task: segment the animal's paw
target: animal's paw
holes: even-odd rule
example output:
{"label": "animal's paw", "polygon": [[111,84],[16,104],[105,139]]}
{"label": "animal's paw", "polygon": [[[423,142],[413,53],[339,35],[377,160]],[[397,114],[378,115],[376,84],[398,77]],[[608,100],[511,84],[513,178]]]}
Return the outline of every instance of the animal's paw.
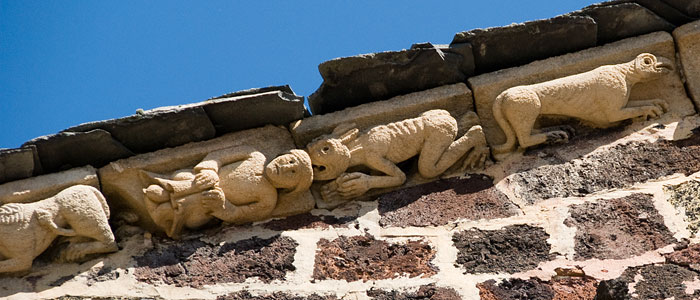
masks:
{"label": "animal's paw", "polygon": [[569,135],[567,132],[560,130],[553,130],[555,131],[546,132],[545,134],[547,138],[546,143],[551,144],[558,144],[567,143],[569,140]]}
{"label": "animal's paw", "polygon": [[347,199],[357,197],[362,195],[367,192],[370,188],[369,181],[370,176],[359,172],[355,172],[353,173],[345,174],[338,178],[338,191],[342,198]]}
{"label": "animal's paw", "polygon": [[651,100],[654,105],[655,106],[661,109],[662,109],[663,112],[668,112],[669,110],[669,105],[665,100],[659,99],[655,99]]}
{"label": "animal's paw", "polygon": [[88,254],[88,250],[85,246],[85,244],[73,244],[71,243],[59,254],[58,261],[63,262],[75,262],[82,259]]}
{"label": "animal's paw", "polygon": [[656,105],[652,106],[644,106],[645,110],[643,116],[646,119],[652,119],[660,117],[664,112],[663,108]]}
{"label": "animal's paw", "polygon": [[462,166],[463,171],[467,170],[472,169],[482,168],[485,164],[486,160],[489,156],[489,148],[485,146],[475,147],[467,156]]}

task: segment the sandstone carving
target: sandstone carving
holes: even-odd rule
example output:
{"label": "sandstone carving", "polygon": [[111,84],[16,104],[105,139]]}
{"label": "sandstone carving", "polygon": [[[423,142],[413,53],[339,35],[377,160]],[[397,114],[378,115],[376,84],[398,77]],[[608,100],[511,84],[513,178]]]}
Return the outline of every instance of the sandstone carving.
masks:
{"label": "sandstone carving", "polygon": [[144,186],[144,204],[155,223],[163,229],[168,236],[177,238],[184,228],[195,229],[204,225],[216,218],[229,223],[238,224],[260,221],[271,217],[279,199],[285,198],[293,200],[310,187],[312,180],[312,165],[308,154],[302,150],[291,150],[287,153],[279,156],[266,165],[265,155],[251,147],[243,146],[215,151],[209,154],[191,170],[180,170],[169,176],[142,171],[141,176]]}
{"label": "sandstone carving", "polygon": [[494,118],[506,135],[506,143],[494,147],[494,154],[500,154],[512,151],[517,140],[520,147],[525,148],[547,142],[552,143],[568,141],[569,133],[561,128],[546,129],[534,131],[533,127],[539,115],[560,115],[574,117],[589,122],[594,126],[605,127],[620,121],[637,117],[656,118],[668,110],[667,101],[660,99],[653,99],[628,102],[631,89],[637,83],[653,80],[673,70],[673,63],[668,59],[643,52],[630,62],[614,65],[605,65],[590,71],[540,83],[509,88],[496,97],[493,107]]}
{"label": "sandstone carving", "polygon": [[[324,136],[308,145],[308,151],[314,167],[313,178],[317,180],[325,180],[336,179],[322,186],[321,194],[325,201],[345,200],[360,196],[372,188],[394,187],[403,184],[407,176],[395,164],[419,154],[418,169],[421,176],[428,178],[436,177],[444,172],[468,152],[463,167],[479,167],[483,165],[488,155],[488,149],[481,127],[477,125],[470,128],[467,133],[455,140],[458,129],[457,122],[447,111],[437,109],[425,112],[418,117],[373,127],[362,133],[351,123],[337,126],[330,136]],[[359,172],[345,173],[348,167],[363,165],[384,175],[369,175]]]}
{"label": "sandstone carving", "polygon": [[0,273],[24,271],[30,269],[34,258],[40,254],[50,246],[57,237],[66,237],[62,242],[69,243],[60,253],[58,258],[62,261],[74,261],[79,260],[90,254],[113,252],[118,249],[108,222],[110,211],[105,199],[101,193],[94,187],[83,185],[77,185],[68,188],[51,197],[40,201],[29,203],[11,203],[0,206],[0,260]]}

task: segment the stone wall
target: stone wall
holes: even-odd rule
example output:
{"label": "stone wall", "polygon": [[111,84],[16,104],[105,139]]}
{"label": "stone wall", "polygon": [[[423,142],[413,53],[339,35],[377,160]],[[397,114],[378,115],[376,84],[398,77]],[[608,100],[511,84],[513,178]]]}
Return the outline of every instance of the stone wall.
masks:
{"label": "stone wall", "polygon": [[[85,256],[76,262],[56,262],[75,239],[60,236],[38,256],[28,270],[0,275],[0,297],[19,299],[666,299],[700,299],[700,121],[700,53],[700,2],[687,0],[614,1],[598,4],[551,19],[457,33],[450,45],[414,44],[410,49],[334,59],[318,66],[324,82],[309,99],[312,116],[289,86],[253,89],[223,95],[202,102],[139,112],[133,116],[78,125],[53,135],[33,139],[17,149],[0,150],[0,253],[14,241],[6,238],[41,220],[41,214],[18,214],[16,207],[31,207],[74,185],[100,189],[109,205],[107,216],[119,250]],[[317,181],[291,198],[280,197],[265,215],[253,210],[238,221],[222,222],[212,217],[178,235],[171,234],[144,204],[145,189],[165,175],[202,166],[212,154],[250,146],[262,157],[261,168],[292,148],[311,150],[306,145],[337,133],[335,128],[357,128],[361,134],[374,127],[413,118],[433,109],[445,110],[457,121],[456,136],[475,139],[474,128],[482,129],[491,152],[483,167],[460,169],[467,153],[438,178],[421,177],[419,158],[396,163],[406,178],[399,186],[376,188],[352,199],[326,200],[326,181]],[[634,61],[641,52],[670,60],[673,70],[659,78],[635,85],[627,96],[632,104],[660,98],[666,103],[660,116],[628,118],[605,127],[565,116],[539,116],[534,129],[565,128],[566,142],[518,148],[505,156],[492,150],[507,140],[492,111],[496,97],[511,87],[535,84],[593,70],[598,67]],[[32,241],[40,239],[35,231],[21,236]],[[353,170],[373,177],[377,173],[360,168]],[[260,168],[251,177],[264,178]],[[596,105],[594,113],[608,113]]]}

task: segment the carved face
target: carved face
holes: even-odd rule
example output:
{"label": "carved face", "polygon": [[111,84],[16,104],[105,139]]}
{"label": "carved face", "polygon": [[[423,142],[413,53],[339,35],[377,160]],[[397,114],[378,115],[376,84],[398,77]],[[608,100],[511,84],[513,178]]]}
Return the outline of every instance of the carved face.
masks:
{"label": "carved face", "polygon": [[673,70],[673,62],[666,58],[658,56],[658,59],[655,55],[647,53],[642,53],[636,57],[635,62],[635,69],[641,74],[645,78],[651,79],[656,75],[665,74]]}
{"label": "carved face", "polygon": [[342,143],[341,139],[333,138],[329,138],[319,140],[308,145],[307,149],[313,165],[313,176],[314,180],[328,180],[336,178],[346,171],[350,163],[350,158],[351,158],[349,149]]}
{"label": "carved face", "polygon": [[303,172],[304,164],[294,155],[289,153],[277,157],[268,164],[265,168],[265,175],[276,188],[286,188],[288,189],[296,187],[304,175]]}

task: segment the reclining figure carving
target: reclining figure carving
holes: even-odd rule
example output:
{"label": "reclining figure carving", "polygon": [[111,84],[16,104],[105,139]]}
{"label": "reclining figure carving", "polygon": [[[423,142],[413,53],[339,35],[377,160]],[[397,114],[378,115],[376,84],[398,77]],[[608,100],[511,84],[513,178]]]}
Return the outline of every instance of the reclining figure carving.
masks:
{"label": "reclining figure carving", "polygon": [[77,261],[90,254],[114,252],[118,250],[113,234],[108,223],[110,212],[104,197],[98,190],[91,186],[77,185],[68,188],[49,198],[31,203],[11,203],[0,206],[0,260],[0,273],[25,271],[31,268],[33,260],[40,254],[47,249],[58,236],[65,236],[68,243],[67,247],[61,250],[58,257],[59,261]]}
{"label": "reclining figure carving", "polygon": [[210,153],[192,169],[176,171],[171,177],[143,171],[140,179],[145,183],[144,198],[145,205],[152,219],[170,237],[177,238],[184,228],[195,229],[208,223],[215,218],[234,224],[241,224],[268,219],[280,200],[287,199],[294,199],[310,187],[312,180],[312,165],[307,153],[302,150],[293,150],[276,158],[266,165],[266,156],[251,147],[234,147],[220,150]]}
{"label": "reclining figure carving", "polygon": [[[469,151],[462,167],[479,167],[484,164],[489,152],[481,126],[472,126],[467,133],[455,140],[458,130],[457,122],[446,110],[430,110],[417,117],[384,125],[376,126],[360,134],[353,124],[342,124],[335,128],[331,136],[324,136],[310,143],[307,147],[314,169],[313,175],[315,180],[335,180],[322,186],[321,194],[325,201],[346,200],[362,195],[370,189],[399,186],[405,182],[407,176],[395,164],[419,154],[418,171],[424,178],[433,178],[443,173]],[[348,167],[363,165],[384,174],[377,176],[357,172],[345,173]]]}
{"label": "reclining figure carving", "polygon": [[631,89],[636,83],[653,80],[673,70],[672,60],[647,53],[641,53],[632,61],[615,65],[606,65],[586,72],[536,84],[512,87],[499,94],[492,105],[494,118],[506,135],[506,142],[493,148],[495,154],[511,152],[515,146],[516,139],[520,147],[525,148],[547,142],[555,143],[568,141],[569,135],[565,130],[532,130],[536,120],[540,115],[560,115],[574,117],[600,127],[609,126],[617,122],[637,117],[658,117],[669,109],[667,102],[661,99],[640,100],[628,102]]}

